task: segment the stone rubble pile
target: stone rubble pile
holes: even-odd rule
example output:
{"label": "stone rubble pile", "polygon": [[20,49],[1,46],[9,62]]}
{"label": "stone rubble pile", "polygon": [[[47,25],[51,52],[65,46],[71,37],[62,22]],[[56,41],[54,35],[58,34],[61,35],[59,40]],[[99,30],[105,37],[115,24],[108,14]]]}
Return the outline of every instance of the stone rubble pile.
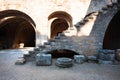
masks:
{"label": "stone rubble pile", "polygon": [[[92,62],[102,64],[116,64],[116,62],[120,64],[119,60],[120,58],[120,49],[115,50],[117,51],[113,50],[100,50],[98,54],[96,55],[94,55],[86,56],[82,54],[76,55],[75,54],[73,59],[71,58],[63,57],[57,58],[56,62],[55,63],[56,66],[64,68],[72,67],[74,63],[79,64],[81,64],[85,62]],[[52,55],[48,53],[39,53],[41,52],[37,53],[38,54],[34,55],[33,59],[34,58],[36,65],[37,66],[48,66],[52,65]],[[15,64],[18,65],[20,65],[25,64],[26,60],[30,60],[27,58],[30,58],[31,54],[35,54],[35,52],[30,51],[29,54],[25,53],[24,56],[25,57],[19,57]],[[37,51],[39,50],[35,49],[33,50]]]}

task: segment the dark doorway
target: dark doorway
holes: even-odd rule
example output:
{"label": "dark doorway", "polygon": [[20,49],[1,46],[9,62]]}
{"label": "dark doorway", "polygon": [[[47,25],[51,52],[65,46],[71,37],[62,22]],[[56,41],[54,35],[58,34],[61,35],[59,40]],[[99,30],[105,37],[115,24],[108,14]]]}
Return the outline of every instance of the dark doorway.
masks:
{"label": "dark doorway", "polygon": [[116,49],[120,49],[120,11],[118,11],[109,24],[107,29],[105,33],[103,44],[103,49],[109,49],[113,50]]}

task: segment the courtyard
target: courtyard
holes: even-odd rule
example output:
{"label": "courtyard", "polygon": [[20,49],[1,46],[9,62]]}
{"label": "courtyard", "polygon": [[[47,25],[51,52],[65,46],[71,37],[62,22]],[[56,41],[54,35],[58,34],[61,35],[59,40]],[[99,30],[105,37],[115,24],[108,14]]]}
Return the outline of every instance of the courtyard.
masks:
{"label": "courtyard", "polygon": [[52,65],[50,66],[36,66],[34,61],[32,62],[27,62],[26,64],[22,65],[15,65],[15,62],[21,54],[30,50],[29,48],[25,48],[27,49],[23,49],[1,50],[0,53],[0,80],[119,80],[120,78],[120,65],[106,65],[94,63],[86,63],[88,62],[81,64],[76,64],[74,63],[73,67],[69,68],[60,68],[56,66],[55,67],[55,63],[56,59],[52,59]]}

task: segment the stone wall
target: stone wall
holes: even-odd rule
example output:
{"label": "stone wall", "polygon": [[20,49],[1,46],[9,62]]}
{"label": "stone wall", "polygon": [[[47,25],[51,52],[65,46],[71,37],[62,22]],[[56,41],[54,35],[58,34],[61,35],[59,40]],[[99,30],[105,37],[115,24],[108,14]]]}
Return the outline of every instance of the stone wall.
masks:
{"label": "stone wall", "polygon": [[[14,10],[18,10],[23,12],[24,13],[25,13],[32,18],[36,25],[36,43],[37,45],[41,44],[46,41],[47,41],[48,37],[49,38],[51,30],[50,29],[48,18],[48,16],[54,12],[59,11],[63,11],[71,15],[72,19],[73,19],[72,22],[73,26],[78,22],[82,20],[86,15],[92,12],[95,12],[99,10],[104,6],[108,4],[111,4],[110,0],[0,0],[0,11],[9,10],[13,9]],[[95,37],[93,36],[98,36],[98,33],[95,34],[97,35],[91,35],[91,36]],[[76,37],[81,39],[83,37]],[[73,31],[74,35],[76,31]],[[82,43],[78,41],[78,43],[79,43],[81,44]],[[94,32],[93,30],[95,29],[93,29],[92,32]],[[115,1],[117,0],[112,0]],[[89,41],[88,42],[89,44]]]}

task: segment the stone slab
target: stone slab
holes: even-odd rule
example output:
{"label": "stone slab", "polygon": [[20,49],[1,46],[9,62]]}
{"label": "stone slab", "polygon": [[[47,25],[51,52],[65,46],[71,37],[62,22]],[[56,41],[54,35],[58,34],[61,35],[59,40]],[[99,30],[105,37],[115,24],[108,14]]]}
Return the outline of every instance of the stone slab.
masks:
{"label": "stone slab", "polygon": [[17,65],[21,65],[25,64],[26,61],[23,57],[19,57],[15,63]]}
{"label": "stone slab", "polygon": [[101,60],[100,58],[98,61],[99,64],[113,64],[113,61]]}
{"label": "stone slab", "polygon": [[74,62],[77,63],[81,64],[81,63],[85,62],[85,56],[83,55],[74,55]]}
{"label": "stone slab", "polygon": [[48,66],[52,64],[52,58],[51,54],[42,54],[40,53],[36,55],[36,65],[39,66]]}

